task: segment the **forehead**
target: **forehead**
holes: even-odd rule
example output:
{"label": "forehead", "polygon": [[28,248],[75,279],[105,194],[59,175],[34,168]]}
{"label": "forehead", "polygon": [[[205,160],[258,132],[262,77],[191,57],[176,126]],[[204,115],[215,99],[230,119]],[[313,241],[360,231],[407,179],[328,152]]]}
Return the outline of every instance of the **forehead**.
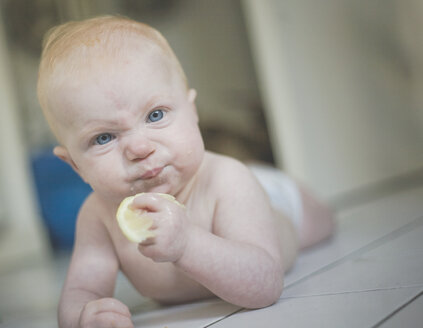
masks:
{"label": "forehead", "polygon": [[138,53],[125,55],[118,58],[109,58],[93,65],[86,66],[77,77],[68,73],[61,74],[57,72],[57,80],[50,92],[50,105],[57,120],[68,123],[77,119],[80,120],[84,117],[89,117],[100,114],[109,108],[117,109],[140,107],[159,99],[172,99],[186,95],[187,88],[183,80],[175,71],[169,68],[167,58],[153,51],[142,54]]}
{"label": "forehead", "polygon": [[48,89],[67,82],[68,79],[83,80],[94,73],[105,69],[112,70],[115,65],[133,61],[136,57],[139,66],[141,60],[147,61],[153,57],[162,60],[162,69],[177,72],[187,85],[185,75],[176,57],[167,42],[160,33],[150,27],[143,24],[126,22],[122,25],[117,25],[117,21],[110,24],[95,25],[87,29],[81,29],[79,25],[75,27],[71,26],[62,33],[58,31],[48,38],[44,48],[40,68],[38,87],[39,98],[42,106],[48,96]]}
{"label": "forehead", "polygon": [[[136,71],[140,78],[149,73],[154,69],[156,74],[166,74],[170,77],[174,78],[176,77],[183,82],[185,89],[189,88],[188,87],[185,75],[178,60],[164,38],[153,30],[150,34],[146,35],[138,33],[116,33],[104,35],[100,34],[89,35],[78,43],[76,47],[67,50],[67,54],[58,57],[58,59],[51,73],[54,84],[58,85],[69,83],[69,80],[76,81],[82,81],[96,76],[101,80],[107,72],[113,77],[115,75],[121,75],[122,72],[131,74],[131,70]],[[125,69],[131,66],[135,68],[130,68],[129,72]]]}
{"label": "forehead", "polygon": [[154,47],[160,48],[163,54],[170,56],[174,54],[165,38],[155,29],[145,24],[125,19],[121,19],[113,17],[102,17],[95,19],[89,19],[85,21],[77,22],[69,22],[52,29],[43,44],[43,50],[41,62],[41,71],[51,71],[58,62],[66,61],[70,62],[80,59],[86,55],[88,60],[93,57],[89,54],[107,53],[109,56],[113,54],[118,56],[136,47],[138,51]]}
{"label": "forehead", "polygon": [[130,64],[135,64],[139,66],[143,63],[149,64],[153,61],[160,61],[164,68],[171,70],[176,69],[174,61],[168,52],[159,44],[141,36],[128,35],[119,39],[115,38],[111,38],[108,42],[95,38],[87,38],[61,56],[57,57],[54,64],[46,75],[55,76],[60,75],[64,78],[82,78],[107,70],[111,70],[116,66],[122,66]]}

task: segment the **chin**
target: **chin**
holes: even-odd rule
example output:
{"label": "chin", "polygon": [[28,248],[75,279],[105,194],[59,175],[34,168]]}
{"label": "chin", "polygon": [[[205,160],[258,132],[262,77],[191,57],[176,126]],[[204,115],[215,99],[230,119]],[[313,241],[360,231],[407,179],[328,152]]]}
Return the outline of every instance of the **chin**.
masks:
{"label": "chin", "polygon": [[172,188],[170,186],[166,185],[159,185],[161,186],[156,186],[148,189],[146,192],[155,193],[161,193],[168,194],[172,194]]}
{"label": "chin", "polygon": [[135,185],[131,186],[127,192],[129,197],[136,194],[145,192],[152,193],[164,193],[168,194],[172,192],[172,190],[171,186],[166,184],[152,185],[149,186],[144,184],[143,186],[138,185],[134,184]]}

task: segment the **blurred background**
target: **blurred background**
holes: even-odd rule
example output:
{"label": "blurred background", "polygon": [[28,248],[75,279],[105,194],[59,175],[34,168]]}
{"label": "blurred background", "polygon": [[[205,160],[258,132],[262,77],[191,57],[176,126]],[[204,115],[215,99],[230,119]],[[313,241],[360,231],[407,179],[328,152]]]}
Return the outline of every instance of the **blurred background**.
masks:
{"label": "blurred background", "polygon": [[[55,327],[55,308],[72,246],[75,217],[79,206],[90,190],[70,169],[50,154],[55,142],[42,116],[36,96],[37,73],[43,35],[51,27],[62,22],[104,14],[122,14],[147,23],[161,31],[168,40],[185,69],[190,85],[198,91],[197,104],[202,132],[208,149],[233,156],[244,161],[262,161],[276,166],[304,182],[322,198],[338,209],[348,208],[394,189],[423,181],[423,3],[419,0],[262,0],[0,0],[0,323],[7,327],[44,327]],[[131,297],[135,304],[140,301],[123,287],[122,298]]]}

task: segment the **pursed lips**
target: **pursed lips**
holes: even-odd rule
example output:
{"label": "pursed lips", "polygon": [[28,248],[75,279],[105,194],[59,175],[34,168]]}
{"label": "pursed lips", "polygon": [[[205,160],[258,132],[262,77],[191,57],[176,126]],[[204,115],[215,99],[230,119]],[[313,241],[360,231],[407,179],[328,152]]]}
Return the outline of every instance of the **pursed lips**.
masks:
{"label": "pursed lips", "polygon": [[159,167],[157,168],[153,168],[155,169],[148,170],[143,174],[140,177],[140,179],[145,180],[151,179],[155,177],[161,173],[163,169],[163,167]]}

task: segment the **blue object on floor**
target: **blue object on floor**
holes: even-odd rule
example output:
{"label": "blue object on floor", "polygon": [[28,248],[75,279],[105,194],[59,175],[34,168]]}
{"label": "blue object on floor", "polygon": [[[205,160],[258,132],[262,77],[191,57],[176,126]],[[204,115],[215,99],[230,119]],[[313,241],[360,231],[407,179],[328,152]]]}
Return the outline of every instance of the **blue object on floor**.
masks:
{"label": "blue object on floor", "polygon": [[56,250],[68,250],[72,248],[74,240],[76,218],[80,207],[85,199],[91,191],[90,186],[83,181],[69,165],[53,155],[52,149],[35,152],[31,158],[31,162],[37,191],[38,199],[43,218],[47,228],[52,246]]}

